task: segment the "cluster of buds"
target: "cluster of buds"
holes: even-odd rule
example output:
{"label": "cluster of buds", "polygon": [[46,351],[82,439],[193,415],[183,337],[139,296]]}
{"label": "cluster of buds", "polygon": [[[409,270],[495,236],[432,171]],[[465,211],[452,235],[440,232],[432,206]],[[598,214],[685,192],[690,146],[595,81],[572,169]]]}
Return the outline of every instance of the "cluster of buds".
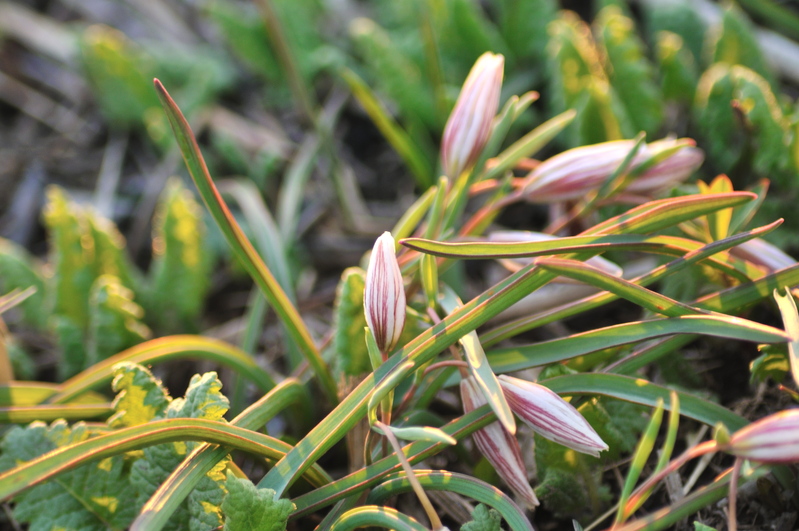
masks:
{"label": "cluster of buds", "polygon": [[[515,414],[535,432],[548,439],[580,452],[595,456],[608,447],[591,426],[574,407],[548,388],[538,384],[500,374],[498,378],[508,404]],[[530,507],[536,506],[538,501],[527,479],[527,473],[516,438],[497,421],[473,434],[476,446],[494,467],[499,475],[518,496]],[[488,403],[472,376],[461,380],[461,392],[465,413]]]}
{"label": "cluster of buds", "polygon": [[498,109],[503,76],[504,59],[502,55],[486,52],[476,61],[463,85],[459,96],[446,124],[442,138],[441,156],[444,173],[452,179],[456,179],[478,159],[490,135],[493,121]]}
{"label": "cluster of buds", "polygon": [[377,346],[383,354],[391,351],[399,339],[405,324],[406,302],[402,275],[396,257],[394,240],[389,232],[384,232],[377,240],[374,245],[367,270],[364,295],[364,308],[367,324],[375,339]]}
{"label": "cluster of buds", "polygon": [[[530,202],[547,203],[578,199],[593,191],[598,190],[619,167],[636,146],[636,142],[632,140],[619,140],[571,149],[544,161],[529,174],[521,192]],[[666,189],[683,181],[703,163],[704,155],[691,139],[666,139],[647,144],[640,144],[627,171],[634,171],[651,158],[667,151],[674,151],[641,173],[626,188],[626,192],[642,195],[651,195]]]}

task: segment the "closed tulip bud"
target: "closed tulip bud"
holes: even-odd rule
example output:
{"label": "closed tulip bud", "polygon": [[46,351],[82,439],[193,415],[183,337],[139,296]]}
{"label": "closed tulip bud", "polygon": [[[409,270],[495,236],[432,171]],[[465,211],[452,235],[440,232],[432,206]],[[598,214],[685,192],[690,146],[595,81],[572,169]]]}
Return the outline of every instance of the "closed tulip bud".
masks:
{"label": "closed tulip bud", "polygon": [[664,150],[673,148],[679,144],[683,144],[680,148],[663,160],[657,163],[640,175],[627,186],[626,191],[634,193],[652,194],[666,190],[677,184],[681,183],[698,169],[704,159],[704,154],[702,150],[696,147],[694,141],[690,139],[682,139],[678,140],[669,139],[652,142],[647,146],[651,154],[654,155]]}
{"label": "closed tulip bud", "polygon": [[793,409],[770,415],[739,430],[732,435],[728,444],[720,445],[720,449],[742,458],[764,463],[788,463],[799,462],[799,410]]}
{"label": "closed tulip bud", "polygon": [[449,117],[443,133],[441,153],[442,165],[447,176],[454,179],[458,177],[477,160],[490,135],[492,123],[498,109],[503,76],[504,56],[487,52],[477,60],[464,83],[457,101]]}
{"label": "closed tulip bud", "polygon": [[734,256],[751,262],[756,265],[764,267],[771,272],[795,265],[796,261],[777,247],[760,238],[755,238],[738,245],[730,250],[730,254]]}
{"label": "closed tulip bud", "polygon": [[[539,502],[527,479],[527,473],[518,443],[514,436],[497,421],[473,433],[472,437],[477,447],[491,464],[503,480],[524,502],[530,508],[537,506]],[[486,400],[473,377],[468,377],[461,380],[461,393],[465,414],[487,404]]]}
{"label": "closed tulip bud", "polygon": [[[568,150],[543,162],[529,174],[522,192],[530,202],[545,203],[578,199],[595,190],[599,189],[624,161],[636,144],[634,140],[621,140],[580,147]],[[675,152],[645,171],[627,186],[626,191],[640,194],[644,193],[651,194],[683,181],[696,170],[703,160],[703,152],[694,146],[691,139],[665,140],[641,145],[634,156],[628,171],[634,170],[651,157],[667,149],[678,148]]]}
{"label": "closed tulip bud", "polygon": [[534,431],[545,438],[580,452],[599,457],[599,451],[607,450],[608,446],[575,408],[551,390],[538,384],[501,374],[498,378],[503,389],[507,402],[514,413]]}
{"label": "closed tulip bud", "polygon": [[405,324],[406,301],[402,275],[396,257],[394,240],[389,232],[384,232],[376,241],[371,255],[366,276],[364,296],[364,308],[367,324],[372,333],[381,352],[387,353],[396,345]]}

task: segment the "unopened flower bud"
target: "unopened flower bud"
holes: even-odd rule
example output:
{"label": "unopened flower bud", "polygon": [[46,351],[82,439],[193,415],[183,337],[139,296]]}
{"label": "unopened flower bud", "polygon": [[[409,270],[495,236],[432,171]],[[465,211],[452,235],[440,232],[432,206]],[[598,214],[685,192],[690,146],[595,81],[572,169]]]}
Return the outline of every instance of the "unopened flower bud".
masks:
{"label": "unopened flower bud", "polygon": [[476,61],[463,85],[461,92],[446,124],[442,138],[441,156],[443,169],[448,177],[455,179],[477,160],[490,135],[492,123],[498,109],[503,76],[504,56],[486,52]]}
{"label": "unopened flower bud", "polygon": [[732,435],[728,444],[720,448],[738,457],[764,463],[786,463],[799,462],[799,410],[793,409],[770,415],[739,430]]}
{"label": "unopened flower bud", "polygon": [[664,150],[674,148],[679,144],[683,145],[663,160],[655,164],[630,183],[625,190],[630,192],[649,195],[666,190],[683,181],[698,169],[704,160],[704,152],[696,146],[692,139],[665,139],[648,144],[647,148],[652,156]]}
{"label": "unopened flower bud", "polygon": [[[543,162],[529,174],[523,193],[530,202],[545,203],[578,199],[595,190],[599,189],[624,161],[636,144],[634,140],[618,140],[570,149]],[[627,191],[639,194],[651,194],[683,181],[701,165],[704,157],[703,152],[694,146],[691,139],[669,139],[640,145],[627,170],[632,171],[651,157],[665,150],[678,148],[666,158],[645,171],[627,186]]]}
{"label": "unopened flower bud", "polygon": [[545,438],[580,452],[599,457],[599,451],[607,450],[608,446],[575,408],[551,390],[541,385],[501,374],[498,378],[505,394],[506,399],[513,412],[534,431]]}
{"label": "unopened flower bud", "polygon": [[[531,508],[539,504],[538,500],[528,481],[526,469],[517,440],[497,421],[471,434],[477,447],[495,469],[504,482]],[[461,380],[461,393],[464,411],[468,413],[486,404],[486,400],[473,377],[468,377]]]}
{"label": "unopened flower bud", "polygon": [[780,249],[772,244],[760,238],[754,238],[738,245],[730,250],[730,254],[738,258],[744,259],[757,265],[766,268],[770,273],[797,264],[795,260]]}
{"label": "unopened flower bud", "polygon": [[364,308],[367,324],[372,333],[381,352],[386,353],[392,350],[399,338],[405,324],[406,301],[402,275],[396,257],[394,240],[389,232],[385,232],[376,240],[369,262],[366,278],[364,296]]}

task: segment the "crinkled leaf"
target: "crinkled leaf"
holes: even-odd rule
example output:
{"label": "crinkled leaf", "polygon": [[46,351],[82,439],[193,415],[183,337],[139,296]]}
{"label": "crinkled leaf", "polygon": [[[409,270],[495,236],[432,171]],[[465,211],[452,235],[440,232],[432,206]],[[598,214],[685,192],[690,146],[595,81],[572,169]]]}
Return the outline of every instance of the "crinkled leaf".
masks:
{"label": "crinkled leaf", "polygon": [[712,63],[726,63],[730,65],[741,65],[754,71],[767,80],[770,85],[774,86],[774,78],[757,40],[754,34],[752,23],[741,9],[730,3],[724,11],[720,28],[717,28],[716,40],[713,44]]}
{"label": "crinkled leaf", "polygon": [[176,180],[172,180],[164,191],[154,221],[153,261],[150,274],[150,287],[146,303],[148,318],[162,330],[169,331],[197,329],[197,321],[209,284],[209,267],[212,261],[205,243],[205,226],[202,219],[202,210],[189,191]]}
{"label": "crinkled leaf", "polygon": [[124,286],[118,277],[111,275],[102,275],[95,281],[90,292],[89,323],[85,363],[81,370],[148,339],[151,331],[141,322],[143,311],[140,306],[133,301],[133,292]]}
{"label": "crinkled leaf", "polygon": [[461,531],[501,531],[501,518],[498,512],[494,509],[490,509],[483,504],[478,504],[472,512],[472,520],[466,523],[461,527]]}
{"label": "crinkled leaf", "polygon": [[289,500],[283,499],[275,500],[275,491],[270,489],[258,489],[247,479],[242,479],[234,477],[231,472],[228,472],[225,486],[228,491],[221,506],[225,516],[224,531],[285,531],[289,515],[294,510],[294,506]]}
{"label": "crinkled leaf", "polygon": [[158,379],[147,368],[135,363],[124,362],[117,364],[114,368],[114,379],[112,383],[112,388],[117,394],[113,405],[115,413],[108,421],[109,425],[116,428],[136,426],[157,418],[163,418],[171,398]]}
{"label": "crinkled leaf", "polygon": [[645,131],[650,135],[654,134],[661,125],[664,115],[662,94],[655,83],[652,65],[646,57],[643,44],[636,34],[633,21],[623,14],[622,10],[616,6],[608,6],[600,12],[595,22],[595,29],[598,41],[603,48],[607,59],[610,82],[621,100],[636,131]]}
{"label": "crinkled leaf", "polygon": [[[110,528],[123,529],[131,522],[135,514],[134,494],[127,484],[126,477],[129,465],[124,457],[118,456],[93,463],[62,474],[52,481],[36,486],[15,498],[14,516],[18,521],[30,524],[32,530],[59,529],[66,531],[98,530],[105,531]],[[25,428],[15,428],[8,433],[1,444],[0,469],[5,470],[62,446],[85,440],[90,435],[84,424],[78,424],[71,428],[61,419],[50,426],[36,422]]]}

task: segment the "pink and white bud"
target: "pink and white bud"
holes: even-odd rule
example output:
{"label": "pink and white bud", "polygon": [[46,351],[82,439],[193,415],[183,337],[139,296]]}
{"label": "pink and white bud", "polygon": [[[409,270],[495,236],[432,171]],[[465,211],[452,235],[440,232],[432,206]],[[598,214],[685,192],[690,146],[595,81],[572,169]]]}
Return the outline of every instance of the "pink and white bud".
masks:
{"label": "pink and white bud", "polygon": [[598,457],[600,452],[609,449],[607,445],[578,411],[574,407],[548,388],[538,384],[501,374],[498,378],[505,394],[506,399],[513,412],[535,432],[550,440],[580,452]]}
{"label": "pink and white bud", "polygon": [[391,351],[396,344],[404,328],[406,308],[406,300],[401,272],[396,257],[394,240],[389,232],[384,232],[376,241],[370,258],[366,276],[364,298],[364,308],[367,324],[375,338],[378,348],[384,353]]}
{"label": "pink and white bud", "polygon": [[796,261],[777,247],[760,238],[757,238],[747,241],[731,249],[730,252],[733,256],[749,261],[756,265],[761,266],[772,272],[795,265]]}
{"label": "pink and white bud", "polygon": [[504,59],[502,55],[486,52],[476,61],[463,85],[459,96],[446,124],[442,138],[441,157],[443,169],[448,177],[455,179],[476,161],[489,138],[493,120],[498,110],[500,93],[503,77]]}
{"label": "pink and white bud", "polygon": [[[477,447],[495,469],[504,482],[523,500],[524,504],[531,508],[537,506],[539,502],[528,481],[526,468],[524,464],[518,442],[514,436],[497,421],[473,433],[472,437]],[[465,413],[468,413],[488,403],[472,376],[461,380],[461,394]]]}
{"label": "pink and white bud", "polygon": [[668,189],[682,182],[697,170],[704,160],[704,152],[695,146],[694,140],[689,139],[666,139],[647,144],[652,156],[664,150],[673,148],[679,144],[683,146],[663,160],[654,165],[639,176],[627,186],[626,191],[634,193],[651,195]]}
{"label": "pink and white bud", "polygon": [[[529,174],[522,192],[530,202],[547,203],[582,198],[588,193],[600,188],[622,163],[636,144],[634,140],[618,140],[571,149],[544,161]],[[626,191],[639,194],[657,192],[681,182],[695,171],[703,161],[703,152],[694,146],[691,139],[668,139],[640,145],[630,165],[630,170],[635,169],[651,157],[667,149],[683,145],[665,159],[651,167],[627,186]]]}
{"label": "pink and white bud", "polygon": [[799,410],[793,409],[776,413],[763,418],[739,430],[732,435],[728,444],[722,445],[720,449],[742,458],[764,463],[786,463],[799,462]]}

